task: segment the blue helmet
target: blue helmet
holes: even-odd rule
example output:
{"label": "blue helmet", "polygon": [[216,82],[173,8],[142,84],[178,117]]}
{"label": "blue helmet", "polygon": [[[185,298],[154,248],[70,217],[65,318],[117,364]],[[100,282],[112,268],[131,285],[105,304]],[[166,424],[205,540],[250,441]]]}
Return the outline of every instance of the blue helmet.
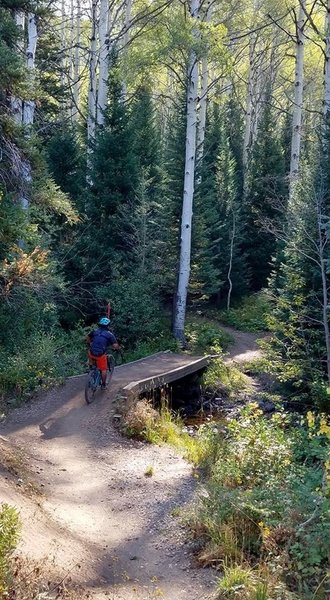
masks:
{"label": "blue helmet", "polygon": [[106,317],[102,317],[102,319],[101,317],[98,323],[101,326],[108,326],[110,323],[110,319]]}

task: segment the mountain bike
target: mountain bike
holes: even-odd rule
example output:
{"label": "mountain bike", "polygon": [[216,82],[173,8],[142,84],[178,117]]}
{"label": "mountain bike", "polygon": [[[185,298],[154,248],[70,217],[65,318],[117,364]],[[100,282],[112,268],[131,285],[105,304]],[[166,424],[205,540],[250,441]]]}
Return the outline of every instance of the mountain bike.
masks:
{"label": "mountain bike", "polygon": [[[90,372],[89,372],[85,387],[85,399],[87,404],[91,404],[94,400],[96,396],[97,391],[101,389],[102,383],[102,377],[100,369],[98,369],[94,363],[90,367]],[[107,357],[107,364],[108,364],[106,380],[106,386],[108,386],[111,381],[116,364],[117,365],[122,363],[123,357],[122,352],[116,352],[116,359],[114,355],[110,354]]]}

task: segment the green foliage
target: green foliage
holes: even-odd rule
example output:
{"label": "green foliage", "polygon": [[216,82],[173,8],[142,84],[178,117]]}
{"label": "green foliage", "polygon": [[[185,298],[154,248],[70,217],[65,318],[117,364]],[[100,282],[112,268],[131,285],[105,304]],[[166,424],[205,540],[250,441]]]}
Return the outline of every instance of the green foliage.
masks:
{"label": "green foliage", "polygon": [[0,397],[5,398],[9,397],[19,402],[23,399],[29,397],[38,388],[44,389],[61,381],[67,376],[83,372],[86,361],[86,351],[83,344],[83,331],[79,329],[66,334],[54,327],[53,330],[43,332],[37,329],[23,340],[16,339],[16,346],[10,354],[2,350],[0,365]]}
{"label": "green foliage", "polygon": [[217,590],[222,594],[229,598],[233,598],[237,597],[237,593],[241,594],[251,581],[252,571],[239,565],[233,566],[225,566],[223,575],[218,581]]}
{"label": "green foliage", "polygon": [[211,323],[206,320],[196,317],[189,316],[186,327],[186,335],[190,350],[194,353],[218,353],[227,349],[233,339],[231,335],[224,331],[215,323]]}
{"label": "green foliage", "polygon": [[287,225],[281,225],[281,235],[285,242],[281,257],[281,265],[277,274],[273,276],[270,282],[274,298],[272,314],[268,317],[268,325],[272,335],[269,341],[264,343],[264,350],[267,361],[268,370],[277,377],[291,397],[308,404],[316,402],[323,407],[328,403],[324,392],[325,368],[327,361],[326,338],[324,328],[325,316],[323,312],[325,304],[329,301],[324,299],[324,294],[328,296],[328,290],[322,288],[322,280],[321,265],[327,264],[329,257],[329,233],[327,227],[330,202],[330,196],[326,184],[327,170],[318,168],[315,173],[314,168],[305,164],[303,170],[302,181],[296,185],[290,203],[290,210],[287,215]]}
{"label": "green foliage", "polygon": [[202,165],[200,169],[200,180],[196,192],[196,211],[197,217],[194,222],[193,259],[192,273],[193,281],[193,290],[219,304],[226,300],[229,288],[228,274],[232,254],[231,277],[233,284],[232,297],[240,297],[247,289],[246,265],[241,250],[242,233],[241,204],[239,197],[241,190],[241,180],[240,163],[237,155],[236,148],[241,132],[236,130],[233,135],[232,119],[234,110],[234,104],[232,99],[228,104],[220,108],[217,104],[212,104],[209,109],[208,122],[205,138],[205,152]]}
{"label": "green foliage", "polygon": [[209,464],[210,476],[207,487],[207,494],[201,501],[198,514],[192,519],[197,532],[202,532],[204,547],[200,554],[201,563],[209,564],[230,559],[237,562],[245,560],[253,564],[265,558],[270,569],[276,562],[285,581],[287,567],[297,587],[314,589],[328,567],[327,535],[320,534],[330,529],[328,488],[322,484],[328,468],[325,463],[329,450],[327,437],[328,426],[317,421],[313,426],[291,427],[287,416],[283,413],[276,413],[272,419],[264,419],[256,405],[249,405],[238,420],[233,420],[228,424],[226,437],[216,440],[218,447],[217,458]]}
{"label": "green foliage", "polygon": [[0,5],[0,61],[1,81],[0,94],[2,95],[8,88],[12,93],[19,92],[24,74],[22,60],[20,56],[14,51],[15,45],[19,36],[19,31],[17,27],[10,11],[2,6]]}
{"label": "green foliage", "polygon": [[271,300],[267,291],[263,291],[246,297],[234,307],[219,312],[215,315],[220,321],[226,324],[231,325],[238,329],[253,332],[262,332],[267,330],[269,326],[269,322],[268,319],[271,312]]}
{"label": "green foliage", "polygon": [[15,549],[19,540],[20,530],[19,516],[16,509],[6,504],[2,504],[0,508],[0,593],[2,597],[6,597],[6,594],[11,577],[11,573],[9,561],[11,554]]}
{"label": "green foliage", "polygon": [[272,230],[280,221],[284,213],[287,194],[285,164],[284,155],[278,133],[274,127],[274,117],[271,106],[271,89],[265,93],[265,104],[258,132],[258,136],[253,148],[252,157],[249,173],[249,179],[244,206],[244,218],[245,226],[242,250],[246,256],[247,266],[250,276],[250,289],[256,291],[260,290],[266,285],[272,270],[272,260],[277,250],[277,240]]}
{"label": "green foliage", "polygon": [[69,194],[70,198],[77,201],[82,192],[83,178],[83,170],[81,150],[79,146],[77,134],[74,129],[64,128],[53,133],[46,146],[47,160],[51,173],[56,183],[64,193]]}
{"label": "green foliage", "polygon": [[125,417],[125,431],[127,435],[141,439],[151,443],[161,445],[165,443],[169,444],[183,453],[186,458],[195,465],[208,464],[215,456],[214,435],[213,430],[207,427],[201,427],[197,438],[193,438],[184,431],[184,422],[176,415],[163,403],[160,411],[156,411],[148,400],[141,400],[131,407]]}
{"label": "green foliage", "polygon": [[249,388],[250,383],[248,378],[237,368],[233,366],[225,364],[223,360],[219,358],[220,359],[213,360],[203,377],[203,384],[204,388],[214,391],[219,389],[224,388],[229,396],[235,397],[235,394],[245,389]]}
{"label": "green foliage", "polygon": [[159,334],[161,337],[162,323],[160,316],[162,313],[157,295],[152,293],[152,281],[138,276],[127,279],[125,278],[118,278],[109,288],[101,287],[96,290],[97,298],[105,300],[110,301],[113,311],[113,324],[117,335],[124,345],[128,342],[133,350],[140,341],[145,341],[156,339]]}

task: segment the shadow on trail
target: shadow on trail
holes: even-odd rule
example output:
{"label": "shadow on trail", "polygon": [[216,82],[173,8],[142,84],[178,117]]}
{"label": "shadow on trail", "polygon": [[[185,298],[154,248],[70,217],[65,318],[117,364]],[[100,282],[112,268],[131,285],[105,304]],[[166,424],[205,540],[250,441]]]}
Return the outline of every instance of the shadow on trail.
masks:
{"label": "shadow on trail", "polygon": [[75,430],[75,426],[79,419],[79,422],[83,416],[83,411],[85,411],[86,406],[78,407],[74,407],[64,414],[60,416],[49,416],[46,420],[39,424],[39,428],[42,434],[41,439],[43,440],[47,440],[60,437],[70,436]]}

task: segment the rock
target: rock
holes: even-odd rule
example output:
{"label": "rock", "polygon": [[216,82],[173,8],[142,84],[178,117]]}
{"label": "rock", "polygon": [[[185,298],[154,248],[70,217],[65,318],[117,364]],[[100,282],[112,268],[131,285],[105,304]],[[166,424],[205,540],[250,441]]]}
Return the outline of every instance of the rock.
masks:
{"label": "rock", "polygon": [[275,411],[276,409],[275,403],[269,400],[259,400],[258,403],[259,408],[265,413],[270,413]]}

